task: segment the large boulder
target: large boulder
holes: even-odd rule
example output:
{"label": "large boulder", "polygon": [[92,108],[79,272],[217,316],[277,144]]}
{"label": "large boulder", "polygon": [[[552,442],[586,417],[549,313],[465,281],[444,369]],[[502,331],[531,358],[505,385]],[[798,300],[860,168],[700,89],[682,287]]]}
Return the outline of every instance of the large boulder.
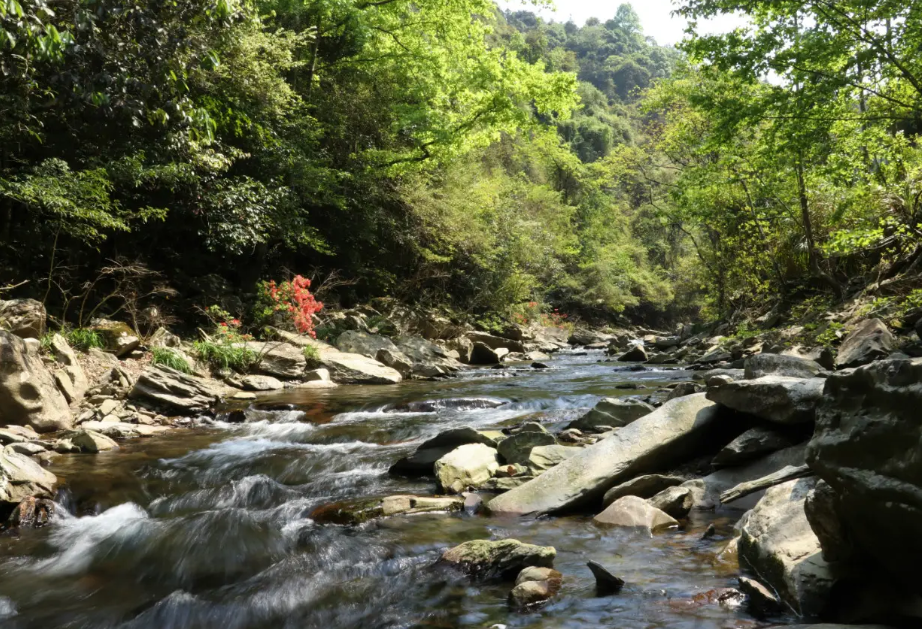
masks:
{"label": "large boulder", "polygon": [[460,446],[468,444],[482,444],[492,447],[497,445],[496,441],[493,436],[478,431],[469,427],[446,430],[424,442],[410,455],[399,460],[391,466],[389,472],[393,474],[411,476],[433,474],[435,462]]}
{"label": "large boulder", "polygon": [[647,500],[634,496],[625,496],[615,501],[604,510],[593,518],[596,523],[644,531],[648,534],[678,525],[677,521],[666,513],[650,504]]}
{"label": "large boulder", "polygon": [[729,408],[756,416],[767,421],[788,425],[811,423],[814,419],[816,406],[821,398],[825,380],[818,378],[795,378],[771,375],[751,380],[741,380],[710,387],[707,392],[707,398]]}
{"label": "large boulder", "polygon": [[182,415],[189,415],[204,412],[214,407],[224,392],[214,382],[183,373],[162,365],[154,365],[143,371],[128,396],[144,405]]}
{"label": "large boulder", "polygon": [[774,375],[801,378],[810,378],[816,376],[824,371],[821,365],[815,361],[788,355],[762,353],[749,357],[744,364],[745,379],[755,379],[769,375]]}
{"label": "large boulder", "polygon": [[642,345],[633,345],[626,351],[615,359],[620,362],[647,362],[649,358],[645,349]]}
{"label": "large boulder", "polygon": [[584,346],[607,343],[612,337],[611,335],[588,329],[582,328],[577,328],[571,333],[568,339],[569,345]]}
{"label": "large boulder", "polygon": [[788,436],[772,428],[763,426],[749,429],[725,446],[715,457],[712,461],[712,465],[716,468],[738,466],[776,451],[789,447],[794,444]]}
{"label": "large boulder", "polygon": [[336,348],[344,352],[359,354],[373,358],[376,358],[378,352],[382,350],[387,350],[395,352],[399,352],[397,347],[388,337],[355,330],[349,330],[344,332],[336,339],[335,344]]}
{"label": "large boulder", "polygon": [[443,490],[455,493],[459,493],[470,487],[478,487],[488,481],[499,467],[498,453],[496,449],[483,444],[467,444],[458,447],[436,461],[434,467],[435,473]]}
{"label": "large boulder", "polygon": [[413,365],[415,374],[425,376],[430,371],[435,368],[446,374],[458,371],[462,367],[456,360],[449,356],[448,352],[438,345],[417,336],[401,336],[394,340],[397,347],[402,354],[408,357]]}
{"label": "large boulder", "polygon": [[42,467],[27,456],[12,451],[4,448],[0,453],[0,502],[9,507],[17,504],[30,497],[53,498],[53,491],[57,480],[56,476]]}
{"label": "large boulder", "polygon": [[337,351],[339,350],[325,348],[320,351],[321,362],[330,371],[333,381],[344,384],[395,384],[402,381],[402,377],[398,371],[371,358],[359,354]]}
{"label": "large boulder", "polygon": [[74,351],[63,336],[56,333],[51,337],[51,351],[57,363],[61,365],[60,369],[56,372],[56,379],[62,379],[66,377],[69,387],[70,394],[62,390],[70,403],[79,403],[83,398],[89,385],[87,377]]}
{"label": "large boulder", "polygon": [[472,365],[493,365],[498,364],[502,361],[503,357],[510,352],[506,347],[492,348],[481,342],[474,342],[470,355],[467,362]]}
{"label": "large boulder", "polygon": [[11,300],[0,301],[0,329],[8,331],[21,338],[32,338],[39,339],[44,335],[46,323],[46,312],[42,303],[32,299],[15,299]]}
{"label": "large boulder", "polygon": [[654,411],[654,407],[644,402],[631,398],[603,398],[588,413],[568,424],[567,428],[575,428],[582,431],[588,431],[600,426],[619,427],[624,426]]}
{"label": "large boulder", "polygon": [[288,379],[297,379],[303,375],[307,367],[307,362],[303,349],[289,343],[273,341],[263,342],[252,341],[245,343],[246,348],[255,353],[258,358],[255,369],[260,373],[271,376]]}
{"label": "large boulder", "polygon": [[638,475],[659,472],[681,464],[714,442],[734,437],[734,422],[727,412],[707,400],[704,394],[695,394],[667,402],[654,412],[618,430],[615,434],[592,445],[531,481],[492,500],[487,507],[496,514],[551,513],[600,502],[604,493],[616,485]]}
{"label": "large boulder", "polygon": [[860,366],[886,357],[894,350],[895,344],[894,338],[885,325],[880,319],[869,319],[861,322],[853,329],[840,346],[836,357],[835,366],[839,369]]}
{"label": "large boulder", "polygon": [[111,353],[120,358],[128,354],[140,346],[140,339],[131,327],[124,323],[105,319],[94,319],[91,323],[90,329],[98,335],[103,342],[105,351]]}
{"label": "large boulder", "polygon": [[856,548],[867,560],[882,566],[917,592],[922,592],[922,577],[919,573],[917,559],[922,553],[922,459],[920,452],[922,434],[922,358],[882,361],[831,376],[827,381],[823,403],[818,409],[815,433],[808,446],[807,463],[835,492],[843,526]]}
{"label": "large boulder", "polygon": [[5,423],[30,426],[39,432],[47,432],[70,429],[74,423],[66,398],[57,387],[53,374],[47,369],[37,351],[30,351],[27,342],[9,332],[0,330],[0,413]]}
{"label": "large boulder", "polygon": [[497,448],[505,463],[510,464],[520,463],[524,464],[528,462],[532,449],[537,446],[546,446],[556,444],[557,442],[555,437],[546,432],[528,431],[522,431],[503,440],[499,443]]}
{"label": "large boulder", "polygon": [[457,567],[472,576],[484,580],[498,578],[510,579],[516,576],[526,567],[552,567],[557,551],[552,547],[546,547],[527,544],[514,539],[505,539],[500,541],[480,540],[473,540],[461,544],[444,552],[440,560],[441,564]]}
{"label": "large boulder", "polygon": [[522,342],[498,336],[483,332],[470,332],[466,335],[469,340],[475,344],[480,343],[491,349],[496,349],[503,348],[507,349],[511,352],[525,353],[526,349]]}
{"label": "large boulder", "polygon": [[739,560],[742,567],[752,572],[757,578],[776,592],[801,616],[814,617],[820,615],[826,607],[836,577],[831,567],[822,556],[819,540],[812,530],[804,511],[805,499],[816,483],[816,478],[805,478],[787,482],[769,489],[753,510],[744,517],[738,547]]}
{"label": "large boulder", "polygon": [[541,473],[557,465],[579,453],[582,449],[572,446],[558,445],[550,444],[552,445],[537,446],[532,448],[528,456],[526,463],[529,469],[535,473]]}

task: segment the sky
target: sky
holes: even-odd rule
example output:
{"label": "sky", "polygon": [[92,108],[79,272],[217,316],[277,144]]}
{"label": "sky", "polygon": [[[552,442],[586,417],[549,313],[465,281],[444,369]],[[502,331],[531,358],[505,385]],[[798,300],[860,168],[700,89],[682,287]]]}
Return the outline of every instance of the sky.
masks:
{"label": "sky", "polygon": [[[570,19],[581,25],[590,17],[597,17],[603,22],[613,17],[619,5],[624,2],[631,4],[641,19],[645,35],[653,37],[658,44],[665,45],[675,44],[683,38],[686,22],[679,17],[670,14],[676,8],[671,0],[554,0],[555,11],[543,10],[537,12],[546,18],[564,22]],[[722,16],[699,26],[699,30],[706,32],[726,32],[742,24],[742,19],[734,16]],[[515,10],[522,9],[535,11],[534,5],[517,0],[500,0],[500,5],[504,8]]]}

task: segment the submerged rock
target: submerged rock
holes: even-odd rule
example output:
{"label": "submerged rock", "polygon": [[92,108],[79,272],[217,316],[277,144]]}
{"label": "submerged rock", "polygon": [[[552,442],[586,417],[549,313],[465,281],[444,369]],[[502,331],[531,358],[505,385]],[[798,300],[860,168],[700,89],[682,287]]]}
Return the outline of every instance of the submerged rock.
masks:
{"label": "submerged rock", "polygon": [[624,580],[616,576],[600,564],[594,561],[589,561],[587,565],[592,573],[596,581],[596,593],[603,596],[619,593],[625,584]]}
{"label": "submerged rock", "polygon": [[524,569],[530,566],[552,568],[556,553],[555,548],[548,546],[538,546],[524,543],[514,539],[506,539],[497,541],[483,540],[474,540],[463,543],[444,552],[438,562],[459,568],[473,577],[483,580],[502,578],[508,579],[518,574]]}
{"label": "submerged rock", "polygon": [[732,418],[716,405],[706,400],[704,394],[696,394],[668,402],[652,413],[619,430],[611,436],[583,449],[579,453],[531,481],[492,500],[488,505],[490,511],[497,514],[551,513],[578,506],[598,503],[608,489],[637,475],[659,471],[678,465],[734,430]]}
{"label": "submerged rock", "polygon": [[615,501],[592,519],[596,523],[644,531],[650,534],[668,528],[679,525],[675,519],[661,510],[653,506],[646,500],[633,496],[625,496]]}
{"label": "submerged rock", "polygon": [[759,379],[736,381],[709,388],[707,394],[708,399],[738,411],[751,414],[763,420],[786,425],[809,423],[814,420],[815,409],[822,396],[825,380],[818,378],[801,379],[782,376],[764,376]]}

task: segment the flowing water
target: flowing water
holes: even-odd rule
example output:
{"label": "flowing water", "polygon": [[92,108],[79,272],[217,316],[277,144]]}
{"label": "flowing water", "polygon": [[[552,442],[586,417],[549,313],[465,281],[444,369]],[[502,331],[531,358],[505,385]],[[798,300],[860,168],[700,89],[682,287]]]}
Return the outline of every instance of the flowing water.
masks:
{"label": "flowing water", "polygon": [[[315,524],[308,515],[317,507],[345,499],[406,493],[433,494],[434,480],[390,478],[387,468],[422,440],[453,426],[496,427],[532,419],[551,424],[576,418],[603,395],[632,394],[689,376],[681,370],[619,371],[598,353],[558,355],[546,371],[523,369],[473,371],[446,382],[294,392],[263,399],[246,411],[247,423],[217,423],[122,445],[118,452],[58,457],[52,468],[64,485],[53,525],[0,538],[0,627],[15,629],[56,627],[166,629],[488,627],[497,624],[534,628],[708,629],[763,626],[740,610],[714,602],[711,590],[735,586],[736,563],[718,558],[719,550],[732,535],[733,515],[697,514],[683,528],[651,537],[596,527],[588,516],[530,519],[498,519],[462,513],[398,516],[351,527]],[[565,575],[561,593],[545,607],[525,614],[507,608],[508,583],[476,584],[432,566],[443,550],[466,540],[510,538],[557,548],[555,567]],[[487,397],[508,402],[496,408],[437,408],[432,412],[398,410],[411,401]],[[597,597],[586,561],[600,561],[628,582],[619,596]],[[699,538],[709,523],[716,523],[719,535],[705,542]],[[641,387],[640,391],[614,388],[621,382]]]}

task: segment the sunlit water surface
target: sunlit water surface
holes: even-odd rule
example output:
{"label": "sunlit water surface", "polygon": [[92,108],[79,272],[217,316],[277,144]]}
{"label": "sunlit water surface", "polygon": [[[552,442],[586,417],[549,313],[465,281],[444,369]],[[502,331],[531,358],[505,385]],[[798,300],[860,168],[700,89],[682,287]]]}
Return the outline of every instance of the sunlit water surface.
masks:
{"label": "sunlit water surface", "polygon": [[[221,423],[125,444],[117,451],[96,455],[70,455],[57,458],[52,468],[66,487],[59,496],[59,513],[53,526],[0,538],[0,626],[7,628],[136,628],[165,629],[487,627],[496,624],[534,628],[708,629],[762,627],[743,611],[719,605],[708,592],[736,585],[737,565],[716,556],[732,534],[734,514],[697,514],[681,529],[650,537],[599,528],[587,517],[499,519],[463,514],[431,514],[389,518],[354,527],[315,524],[308,516],[316,507],[345,499],[401,493],[435,493],[434,480],[390,478],[386,469],[425,439],[453,426],[500,427],[531,419],[552,424],[576,418],[604,395],[645,395],[667,382],[688,379],[689,373],[675,369],[620,371],[596,352],[559,354],[545,371],[521,368],[473,371],[446,382],[292,392],[261,399],[243,424]],[[551,603],[528,614],[507,608],[508,583],[474,584],[432,565],[444,549],[469,539],[509,537],[558,549],[555,567],[564,574],[563,589]],[[442,410],[434,413],[392,412],[391,408],[412,401],[486,396],[508,402],[494,409]],[[599,560],[628,582],[619,596],[597,597],[586,561]],[[700,536],[711,521],[718,526],[718,536],[703,542]],[[284,410],[257,410],[268,401]],[[615,388],[626,382],[638,386],[633,390]]]}

